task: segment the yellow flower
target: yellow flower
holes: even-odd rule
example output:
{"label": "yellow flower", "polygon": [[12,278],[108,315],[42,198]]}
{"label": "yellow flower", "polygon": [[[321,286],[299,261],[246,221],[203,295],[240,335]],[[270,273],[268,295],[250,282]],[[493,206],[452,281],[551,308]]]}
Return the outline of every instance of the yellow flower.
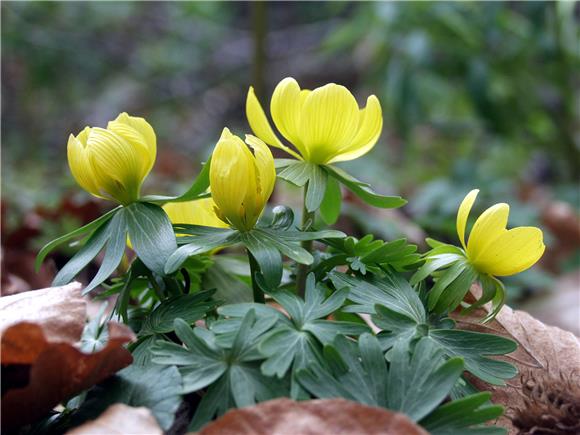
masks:
{"label": "yellow flower", "polygon": [[229,226],[215,214],[215,204],[212,198],[206,198],[197,200],[184,202],[173,202],[165,204],[163,208],[173,224],[184,224],[199,225],[211,227],[224,228]]}
{"label": "yellow flower", "polygon": [[219,217],[241,231],[247,231],[253,228],[264,208],[273,190],[276,176],[273,157],[269,149],[263,141],[251,135],[246,135],[246,142],[253,150],[253,154],[246,145],[239,137],[233,134],[225,127],[213,153],[210,170],[210,186],[213,199],[217,207],[217,212]]}
{"label": "yellow flower", "polygon": [[154,130],[146,120],[142,118],[130,116],[126,113],[121,113],[114,121],[110,121],[106,129],[95,127],[87,127],[76,136],[70,134],[68,142],[68,160],[71,171],[78,184],[91,194],[101,198],[115,200],[125,205],[135,201],[139,198],[142,182],[151,170],[156,158],[156,138]]}
{"label": "yellow flower", "polygon": [[284,150],[298,159],[317,164],[324,164],[352,160],[365,154],[371,150],[379,138],[382,128],[382,113],[380,103],[375,95],[368,96],[366,108],[360,109],[356,100],[347,88],[333,83],[312,90],[302,90],[294,78],[285,78],[277,85],[272,96],[270,107],[271,115],[277,128],[285,138],[295,146],[299,153],[284,145],[273,131],[252,87],[249,90],[246,103],[246,114],[253,132],[267,144]]}
{"label": "yellow flower", "polygon": [[519,227],[508,230],[506,228],[509,212],[509,205],[504,203],[497,204],[489,208],[480,215],[473,226],[466,245],[465,238],[466,224],[470,211],[479,191],[477,189],[471,191],[464,199],[459,208],[457,218],[457,231],[469,262],[477,271],[494,276],[506,276],[516,274],[529,268],[541,258],[545,249],[543,242],[543,233],[538,227]]}

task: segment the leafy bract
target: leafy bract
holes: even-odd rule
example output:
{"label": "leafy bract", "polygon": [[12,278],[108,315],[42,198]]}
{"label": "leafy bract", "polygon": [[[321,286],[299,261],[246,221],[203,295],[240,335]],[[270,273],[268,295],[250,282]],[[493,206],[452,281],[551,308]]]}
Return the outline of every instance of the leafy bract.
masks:
{"label": "leafy bract", "polygon": [[335,179],[366,203],[375,207],[384,208],[397,208],[404,205],[408,202],[399,196],[387,196],[379,194],[373,191],[368,183],[362,182],[338,167],[330,165],[325,165],[324,169],[328,174],[331,177]]}
{"label": "leafy bract", "polygon": [[137,202],[125,207],[125,212],[127,216],[127,225],[129,237],[133,248],[142,262],[152,271],[159,275],[164,275],[164,267],[169,257],[177,248],[176,240],[170,220],[163,209],[159,206],[154,204],[141,202]]}
{"label": "leafy bract", "polygon": [[165,272],[169,274],[175,272],[189,256],[210,251],[218,247],[223,247],[239,243],[243,244],[254,257],[260,268],[260,272],[269,287],[275,287],[279,284],[282,274],[282,254],[302,264],[310,264],[314,261],[312,255],[306,250],[299,246],[298,242],[324,238],[338,238],[346,236],[342,232],[333,230],[314,231],[310,232],[294,230],[285,225],[281,225],[280,220],[276,219],[268,226],[259,226],[247,232],[240,232],[234,229],[213,228],[196,225],[175,225],[176,233],[187,235],[178,239],[181,246],[170,256],[165,266]]}
{"label": "leafy bract", "polygon": [[68,241],[86,234],[90,232],[94,232],[108,221],[120,208],[120,206],[104,214],[95,220],[79,228],[48,243],[42,247],[37,256],[35,262],[35,270],[38,272],[43,261],[50,252],[58,246]]}
{"label": "leafy bract", "polygon": [[181,202],[190,201],[209,196],[209,195],[205,193],[209,187],[209,176],[211,164],[211,156],[203,166],[202,169],[186,192],[178,196],[172,196],[152,195],[143,197],[141,200],[157,204],[163,204],[169,202]]}

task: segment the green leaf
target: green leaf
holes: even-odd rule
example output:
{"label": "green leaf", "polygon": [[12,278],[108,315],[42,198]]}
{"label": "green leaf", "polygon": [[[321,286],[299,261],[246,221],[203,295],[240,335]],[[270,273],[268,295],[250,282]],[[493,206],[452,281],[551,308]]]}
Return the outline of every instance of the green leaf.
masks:
{"label": "green leaf", "polygon": [[278,167],[280,170],[277,175],[278,177],[295,185],[295,186],[302,187],[306,185],[309,181],[312,176],[313,166],[318,166],[308,162],[295,160],[290,160],[287,165],[285,161],[284,166]]}
{"label": "green leaf", "polygon": [[408,202],[399,196],[387,196],[381,195],[373,191],[368,184],[356,179],[342,169],[327,164],[324,168],[328,174],[346,187],[366,203],[375,207],[384,208],[397,208],[404,205]]}
{"label": "green leaf", "polygon": [[340,215],[342,199],[342,195],[339,183],[333,177],[327,177],[326,188],[320,207],[320,214],[323,220],[328,225],[334,225]]}
{"label": "green leaf", "polygon": [[282,258],[279,249],[260,236],[259,232],[253,231],[244,233],[240,233],[240,240],[246,247],[253,256],[258,264],[262,275],[266,283],[269,288],[276,288],[279,284],[281,280],[283,267],[282,262]]}
{"label": "green leaf", "polygon": [[216,248],[228,246],[239,242],[239,237],[240,233],[237,230],[189,225],[176,225],[175,228],[178,233],[191,234],[196,234],[195,236],[179,237],[177,242],[186,243],[170,255],[164,267],[165,273],[168,274],[174,273],[191,256],[211,251]]}
{"label": "green leaf", "polygon": [[496,419],[502,415],[503,411],[503,407],[498,405],[490,405],[489,400],[492,394],[488,392],[482,392],[444,404],[427,417],[420,421],[420,424],[428,430],[433,435],[454,435],[459,433],[467,435],[495,435],[506,434],[507,430],[499,427],[481,426],[485,422]]}
{"label": "green leaf", "polygon": [[218,303],[210,300],[215,291],[211,290],[192,294],[178,296],[164,300],[149,314],[143,323],[140,335],[149,335],[170,332],[174,330],[174,319],[181,318],[190,325],[203,318],[207,312],[215,308]]}
{"label": "green leaf", "polygon": [[262,244],[271,245],[277,249],[282,254],[294,260],[299,263],[310,265],[314,260],[310,253],[295,242],[285,240],[275,234],[280,234],[281,230],[276,231],[267,229],[256,228],[251,232],[252,236],[262,241]]}
{"label": "green leaf", "polygon": [[426,315],[424,307],[417,294],[406,280],[401,276],[395,273],[390,273],[381,278],[370,277],[365,279],[348,275],[340,272],[331,272],[329,276],[334,285],[337,289],[346,287],[350,290],[348,298],[356,304],[347,307],[344,311],[374,314],[376,304],[383,305],[393,311],[401,314],[420,323],[426,323]]}
{"label": "green leaf", "polygon": [[450,266],[454,262],[463,258],[465,258],[457,254],[442,254],[434,256],[430,256],[425,264],[412,276],[410,280],[410,284],[414,286],[420,281],[425,279],[435,271],[442,268]]}
{"label": "green leaf", "polygon": [[417,246],[407,243],[406,239],[400,239],[389,242],[385,242],[379,239],[375,240],[373,235],[367,234],[359,240],[353,237],[347,237],[343,239],[327,239],[323,242],[332,247],[331,253],[335,255],[327,259],[325,264],[321,264],[316,268],[320,271],[328,271],[340,264],[348,265],[350,269],[364,275],[368,272],[372,272],[376,275],[383,275],[385,269],[394,269],[401,272],[416,267],[422,260],[421,255],[417,253]]}
{"label": "green leaf", "polygon": [[463,372],[463,361],[459,358],[454,358],[444,361],[441,349],[428,339],[423,338],[417,344],[411,357],[409,350],[409,342],[401,340],[394,345],[391,355],[391,362],[387,387],[388,408],[405,413],[414,421],[420,420],[436,408],[447,396]]}
{"label": "green leaf", "polygon": [[[183,392],[192,392],[208,386],[208,389],[197,408],[190,427],[194,429],[201,427],[215,416],[219,416],[232,407],[252,405],[257,402],[267,400],[287,394],[288,389],[285,382],[263,376],[259,369],[259,363],[256,359],[256,347],[265,332],[272,326],[273,322],[267,327],[263,326],[260,316],[256,316],[254,310],[249,309],[240,323],[238,318],[234,320],[237,330],[232,343],[227,340],[228,346],[222,346],[224,340],[219,340],[219,336],[204,328],[197,327],[193,329],[181,319],[176,319],[174,326],[178,338],[183,342],[184,346],[171,342],[159,341],[150,349],[154,356],[153,360],[162,364],[177,365],[183,377]],[[225,323],[228,319],[222,319]]]}
{"label": "green leaf", "polygon": [[[437,408],[448,396],[461,375],[463,368],[463,364],[460,358],[445,359],[442,350],[427,338],[420,339],[415,346],[410,346],[409,340],[398,340],[390,356],[391,362],[389,368],[376,338],[370,334],[364,334],[359,337],[358,345],[342,336],[337,336],[332,345],[325,346],[324,352],[325,364],[313,364],[297,373],[297,378],[301,385],[318,398],[329,398],[342,397],[372,406],[380,406],[405,413],[412,419],[428,425],[429,429],[466,429],[497,417],[497,407],[483,407],[484,411],[480,413],[479,409],[489,394],[468,396],[468,398],[450,402]],[[463,409],[466,414],[461,414],[457,409]],[[462,430],[447,433],[464,433]],[[465,431],[472,435],[477,432]]]}
{"label": "green leaf", "polygon": [[455,279],[459,277],[469,266],[465,258],[463,258],[463,261],[458,260],[450,267],[442,272],[438,277],[428,295],[428,307],[430,311],[434,310],[442,293],[447,287],[453,283]]}
{"label": "green leaf", "polygon": [[74,425],[76,426],[89,419],[94,419],[104,412],[111,404],[122,403],[134,407],[145,407],[150,409],[162,429],[167,430],[171,427],[177,410],[181,402],[181,377],[177,369],[172,366],[161,366],[152,364],[147,366],[132,365],[122,370],[112,377],[90,390],[86,400],[79,410],[73,416]]}
{"label": "green leaf", "polygon": [[129,236],[134,250],[143,263],[152,271],[159,275],[164,275],[164,267],[169,257],[177,250],[177,246],[174,232],[170,220],[162,208],[157,205],[149,203],[137,202],[126,207],[128,228]]}
{"label": "green leaf", "polygon": [[316,285],[314,274],[309,274],[306,283],[306,302],[296,295],[285,290],[280,290],[270,293],[273,299],[281,305],[291,317],[292,322],[282,324],[272,330],[259,345],[259,349],[267,358],[261,366],[264,375],[283,377],[291,368],[292,374],[292,389],[291,394],[293,398],[303,397],[303,393],[294,379],[298,371],[309,366],[314,361],[322,362],[322,351],[320,343],[324,344],[333,341],[338,334],[346,334],[355,336],[370,330],[367,326],[350,322],[340,322],[325,320],[328,315],[339,309],[345,301],[348,291],[344,290],[332,294],[326,298],[327,289],[321,284]]}
{"label": "green leaf", "polygon": [[104,247],[111,235],[112,228],[109,221],[107,224],[99,226],[91,235],[83,246],[65,265],[57,274],[52,283],[53,286],[59,286],[64,285],[71,281],[77,274],[93,260]]}
{"label": "green leaf", "polygon": [[83,291],[83,294],[86,294],[95,288],[108,278],[116,269],[120,263],[124,255],[127,241],[127,226],[125,209],[121,209],[110,221],[108,230],[110,235],[107,243],[105,253],[100,268],[95,276]]}
{"label": "green leaf", "polygon": [[[448,285],[441,290],[435,306],[433,310],[438,313],[452,312],[460,304],[471,287],[478,274],[474,268],[467,264],[464,270]],[[438,286],[439,282],[438,280],[434,288]],[[429,303],[431,303],[431,298],[429,298]],[[436,292],[432,290],[434,294]]]}
{"label": "green leaf", "polygon": [[320,206],[323,200],[325,194],[328,175],[320,166],[311,164],[311,173],[308,182],[305,200],[305,207],[310,212],[317,210]]}
{"label": "green leaf", "polygon": [[319,165],[310,162],[293,160],[289,163],[279,167],[278,177],[295,185],[300,187],[307,186],[306,190],[305,205],[307,210],[311,212],[317,210],[320,206],[326,191],[327,175],[326,171]]}
{"label": "green leaf", "polygon": [[216,261],[203,275],[202,288],[207,289],[216,289],[214,297],[218,300],[222,301],[227,304],[247,302],[253,301],[252,289],[247,285],[231,273],[220,261]]}
{"label": "green leaf", "polygon": [[429,338],[434,341],[444,349],[446,355],[450,357],[458,356],[463,358],[465,363],[465,369],[482,380],[491,384],[498,385],[505,385],[505,380],[513,378],[517,374],[517,370],[513,365],[503,361],[495,360],[485,357],[489,355],[501,355],[516,351],[517,345],[515,342],[506,338],[494,335],[454,329],[439,329],[429,331]]}
{"label": "green leaf", "polygon": [[143,197],[141,201],[159,204],[163,204],[169,202],[181,202],[190,201],[208,196],[210,195],[205,193],[209,187],[209,178],[211,163],[211,155],[207,162],[203,165],[202,169],[188,190],[180,196],[168,196],[152,195]]}
{"label": "green leaf", "polygon": [[35,260],[35,270],[38,272],[43,261],[50,252],[58,246],[74,238],[76,238],[91,231],[96,232],[96,230],[105,224],[121,207],[120,206],[112,210],[111,210],[90,223],[56,239],[51,241],[41,248]]}
{"label": "green leaf", "polygon": [[297,162],[297,160],[295,159],[290,159],[276,158],[275,160],[274,158],[274,163],[276,170],[281,169],[282,169]]}

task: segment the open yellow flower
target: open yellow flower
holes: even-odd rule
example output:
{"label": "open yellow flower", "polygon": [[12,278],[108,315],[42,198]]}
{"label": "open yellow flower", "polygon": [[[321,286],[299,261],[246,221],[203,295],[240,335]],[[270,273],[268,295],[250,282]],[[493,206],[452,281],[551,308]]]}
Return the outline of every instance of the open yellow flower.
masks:
{"label": "open yellow flower", "polygon": [[479,191],[477,189],[471,191],[464,199],[459,208],[457,218],[457,231],[469,262],[477,271],[494,276],[506,276],[516,274],[529,268],[541,258],[545,249],[543,242],[543,233],[538,227],[519,227],[508,230],[506,228],[509,212],[509,205],[504,203],[497,204],[489,208],[478,217],[469,235],[469,240],[465,243],[465,234],[467,221],[470,211]]}
{"label": "open yellow flower", "polygon": [[324,164],[352,160],[365,154],[371,150],[379,138],[383,124],[381,107],[376,95],[368,96],[366,108],[360,109],[356,100],[349,90],[343,86],[331,83],[310,91],[301,88],[294,78],[285,78],[276,87],[272,96],[270,107],[271,114],[276,127],[287,140],[294,145],[298,152],[284,145],[274,132],[252,88],[248,92],[246,104],[246,114],[250,125],[254,133],[267,144],[284,150],[298,159],[317,164]]}
{"label": "open yellow flower", "polygon": [[95,127],[87,127],[76,136],[71,134],[68,141],[68,160],[71,171],[78,184],[87,191],[95,196],[106,199],[115,200],[124,205],[130,204],[139,198],[142,182],[152,168],[156,157],[156,138],[153,128],[145,119],[130,116],[126,113],[122,113],[113,121],[109,122],[106,129]]}
{"label": "open yellow flower", "polygon": [[[253,228],[273,191],[276,175],[272,153],[263,141],[251,135],[246,135],[246,143],[232,133],[225,127],[213,153],[210,170],[210,186],[213,199],[217,207],[217,213],[219,217],[241,231],[247,231]],[[254,150],[251,152],[246,144]]]}
{"label": "open yellow flower", "polygon": [[197,200],[182,202],[172,202],[168,203],[163,206],[164,211],[165,211],[173,224],[183,224],[198,225],[221,228],[226,228],[229,226],[217,216],[215,210],[216,206],[213,198],[206,198]]}

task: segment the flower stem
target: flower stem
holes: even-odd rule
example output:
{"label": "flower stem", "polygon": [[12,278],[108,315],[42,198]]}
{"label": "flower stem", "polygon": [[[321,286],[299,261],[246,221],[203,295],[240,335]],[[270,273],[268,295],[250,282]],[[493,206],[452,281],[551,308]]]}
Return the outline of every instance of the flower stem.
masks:
{"label": "flower stem", "polygon": [[252,254],[248,250],[248,254],[250,269],[252,286],[253,294],[253,298],[254,302],[259,303],[265,303],[264,292],[260,289],[255,277],[258,272],[259,274],[259,266],[256,260]]}
{"label": "flower stem", "polygon": [[[297,294],[303,298],[305,294],[306,277],[309,271],[309,266],[304,264],[298,264],[296,283]],[[314,220],[315,212],[308,211],[306,207],[306,197],[308,189],[308,184],[306,184],[304,188],[304,197],[301,230],[306,231],[310,229]],[[310,253],[312,252],[313,240],[301,241],[301,247]]]}

